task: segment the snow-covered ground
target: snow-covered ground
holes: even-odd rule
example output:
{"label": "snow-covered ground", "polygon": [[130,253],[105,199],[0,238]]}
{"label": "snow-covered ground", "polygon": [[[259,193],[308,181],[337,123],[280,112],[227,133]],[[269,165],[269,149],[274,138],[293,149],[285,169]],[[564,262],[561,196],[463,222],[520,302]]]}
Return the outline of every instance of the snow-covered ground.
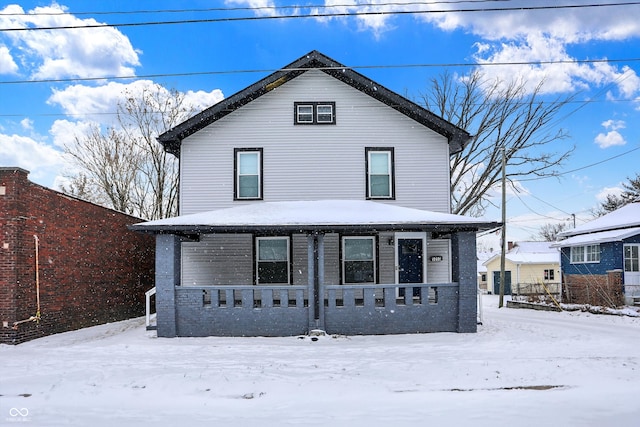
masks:
{"label": "snow-covered ground", "polygon": [[484,323],[477,334],[452,333],[386,336],[322,337],[314,342],[308,337],[266,338],[190,338],[160,339],[144,329],[143,318],[43,338],[17,346],[0,346],[0,425],[71,426],[185,426],[189,425],[234,426],[414,426],[418,425],[479,426],[640,426],[640,317],[601,315],[579,312],[546,312],[506,308],[498,309],[496,296],[484,297]]}

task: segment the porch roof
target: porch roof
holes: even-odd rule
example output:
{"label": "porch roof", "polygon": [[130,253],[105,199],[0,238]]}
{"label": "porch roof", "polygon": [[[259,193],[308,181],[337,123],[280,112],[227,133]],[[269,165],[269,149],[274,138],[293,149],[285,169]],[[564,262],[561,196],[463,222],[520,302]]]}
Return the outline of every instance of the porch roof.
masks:
{"label": "porch roof", "polygon": [[500,226],[499,222],[482,219],[403,207],[372,201],[338,200],[318,200],[313,201],[261,202],[223,209],[140,223],[129,226],[132,230],[144,232],[181,234],[194,234],[220,232],[236,232],[262,230],[334,231],[360,228],[384,230],[408,230],[427,229],[444,233],[459,230],[477,231],[486,230]]}

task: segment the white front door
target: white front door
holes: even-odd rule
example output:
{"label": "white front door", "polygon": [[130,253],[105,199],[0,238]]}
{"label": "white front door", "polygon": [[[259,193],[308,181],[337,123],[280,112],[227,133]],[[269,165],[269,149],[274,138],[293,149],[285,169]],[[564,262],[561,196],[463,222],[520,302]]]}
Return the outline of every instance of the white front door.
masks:
{"label": "white front door", "polygon": [[640,296],[640,244],[628,244],[624,246],[624,274],[625,292],[630,296]]}

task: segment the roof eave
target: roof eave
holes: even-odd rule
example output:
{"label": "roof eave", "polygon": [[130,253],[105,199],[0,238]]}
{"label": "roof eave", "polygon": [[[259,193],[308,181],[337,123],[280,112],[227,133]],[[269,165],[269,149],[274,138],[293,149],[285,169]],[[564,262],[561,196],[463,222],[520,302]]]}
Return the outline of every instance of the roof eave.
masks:
{"label": "roof eave", "polygon": [[279,232],[292,232],[311,233],[320,232],[327,233],[331,232],[358,231],[376,232],[381,231],[427,231],[442,234],[466,231],[483,231],[494,228],[500,224],[496,222],[479,222],[475,223],[447,224],[415,223],[357,224],[323,224],[319,225],[311,224],[254,225],[195,225],[165,225],[149,226],[141,224],[128,225],[128,229],[139,232],[157,234],[182,234],[186,235],[220,233]]}

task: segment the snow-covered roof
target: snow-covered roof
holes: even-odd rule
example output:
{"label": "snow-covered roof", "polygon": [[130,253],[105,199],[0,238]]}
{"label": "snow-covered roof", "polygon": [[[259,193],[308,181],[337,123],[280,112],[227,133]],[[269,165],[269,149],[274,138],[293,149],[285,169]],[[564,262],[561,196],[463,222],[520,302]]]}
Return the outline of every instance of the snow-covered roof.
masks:
{"label": "snow-covered roof", "polygon": [[540,253],[520,253],[514,254],[510,253],[505,255],[506,259],[507,259],[515,264],[545,264],[560,263],[560,255],[557,249],[554,249],[554,252]]}
{"label": "snow-covered roof", "polygon": [[557,253],[557,249],[551,248],[551,242],[545,241],[523,241],[521,242],[516,242],[513,248],[509,252],[510,254],[531,253]]}
{"label": "snow-covered roof", "polygon": [[[505,254],[505,259],[515,264],[560,264],[560,254],[556,248],[554,253],[523,253],[517,254],[509,253]],[[501,255],[497,255],[483,263],[485,266],[492,262],[492,261]]]}
{"label": "snow-covered roof", "polygon": [[640,234],[640,227],[635,227],[631,228],[628,228],[590,233],[582,234],[573,236],[553,244],[554,247],[564,247],[577,246],[607,242],[621,241],[627,238]]}
{"label": "snow-covered roof", "polygon": [[636,202],[624,206],[612,212],[570,230],[559,233],[559,237],[567,237],[582,234],[640,226],[640,202]]}
{"label": "snow-covered roof", "polygon": [[394,229],[415,226],[433,226],[444,230],[464,228],[473,229],[488,229],[498,226],[499,222],[491,222],[481,218],[475,218],[458,215],[434,212],[369,201],[339,200],[318,200],[311,201],[264,202],[187,215],[135,224],[129,227],[137,231],[183,231],[230,230],[265,228],[316,229],[321,228],[361,226],[379,226]]}
{"label": "snow-covered roof", "polygon": [[[522,242],[516,242],[512,249],[505,254],[505,259],[506,259],[515,264],[551,264],[560,262],[560,255],[558,249],[552,246],[551,242],[524,241]],[[485,266],[501,255],[498,253],[488,259],[483,263]]]}

